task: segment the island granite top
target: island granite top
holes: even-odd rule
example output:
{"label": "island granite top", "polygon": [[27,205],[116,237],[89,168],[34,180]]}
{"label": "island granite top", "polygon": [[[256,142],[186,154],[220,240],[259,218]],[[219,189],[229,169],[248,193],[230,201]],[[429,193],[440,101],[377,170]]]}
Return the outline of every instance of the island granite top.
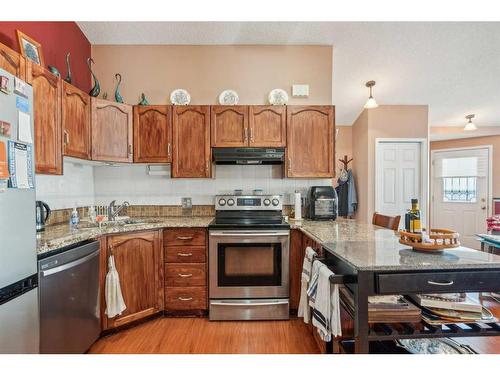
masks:
{"label": "island granite top", "polygon": [[500,268],[500,256],[462,247],[451,249],[436,253],[428,253],[416,251],[407,246],[400,244],[397,233],[389,229],[382,228],[366,223],[360,223],[354,220],[340,218],[335,221],[317,221],[303,220],[298,223],[292,222],[292,228],[299,229],[321,244],[325,250],[340,258],[357,270],[394,272],[395,271],[426,270],[483,269]]}

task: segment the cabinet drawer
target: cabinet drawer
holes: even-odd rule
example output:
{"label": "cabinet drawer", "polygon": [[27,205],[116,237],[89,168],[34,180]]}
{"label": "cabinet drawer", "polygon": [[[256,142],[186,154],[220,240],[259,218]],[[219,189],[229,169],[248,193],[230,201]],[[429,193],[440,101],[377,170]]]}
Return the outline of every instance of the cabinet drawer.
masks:
{"label": "cabinet drawer", "polygon": [[377,275],[377,291],[380,293],[395,293],[399,294],[410,293],[433,293],[456,292],[468,291],[470,292],[493,291],[498,289],[498,271],[472,271],[468,272],[440,272],[384,274]]}
{"label": "cabinet drawer", "polygon": [[175,263],[167,263],[165,269],[166,282],[166,286],[206,286],[206,275],[205,264],[187,263],[183,264]]}
{"label": "cabinet drawer", "polygon": [[169,246],[206,246],[206,230],[197,228],[178,228],[174,229],[164,230],[164,245],[168,247]]}
{"label": "cabinet drawer", "polygon": [[207,309],[207,293],[205,287],[167,287],[165,291],[165,310],[186,310]]}
{"label": "cabinet drawer", "polygon": [[196,246],[167,246],[165,249],[165,258],[166,262],[171,263],[202,263],[206,262],[206,247]]}

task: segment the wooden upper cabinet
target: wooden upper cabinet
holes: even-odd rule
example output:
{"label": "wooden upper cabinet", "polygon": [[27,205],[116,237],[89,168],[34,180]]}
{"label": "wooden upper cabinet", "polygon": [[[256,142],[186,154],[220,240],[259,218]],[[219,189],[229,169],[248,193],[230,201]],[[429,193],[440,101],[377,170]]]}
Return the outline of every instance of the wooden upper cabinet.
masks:
{"label": "wooden upper cabinet", "polygon": [[248,145],[248,106],[211,106],[211,143],[212,147],[243,147]]}
{"label": "wooden upper cabinet", "polygon": [[286,106],[249,106],[249,146],[254,147],[286,147]]}
{"label": "wooden upper cabinet", "polygon": [[65,156],[70,156],[89,160],[91,157],[91,100],[89,95],[68,83],[63,81],[62,96],[62,116],[63,138],[63,151]]}
{"label": "wooden upper cabinet", "polygon": [[111,319],[107,319],[107,328],[114,328],[154,314],[163,310],[164,301],[163,280],[163,255],[160,231],[147,231],[109,236],[107,240],[107,256],[114,255],[115,265],[120,277],[120,284],[126,308],[121,315]]}
{"label": "wooden upper cabinet", "polygon": [[38,65],[30,63],[30,75],[27,80],[33,87],[34,126],[35,128],[35,166],[36,173],[45,174],[62,174],[62,164],[61,109],[61,79],[57,77],[47,70]]}
{"label": "wooden upper cabinet", "polygon": [[161,163],[170,163],[172,160],[172,129],[171,120],[172,122],[171,106],[161,105],[149,105],[147,106],[134,106],[134,162]]}
{"label": "wooden upper cabinet", "polygon": [[172,121],[173,129],[173,146],[172,177],[201,178],[207,178],[211,176],[210,120],[210,106],[172,106],[173,117]]}
{"label": "wooden upper cabinet", "polygon": [[6,46],[0,43],[0,68],[18,77],[23,80],[27,80],[26,73],[26,61],[24,57],[18,53]]}
{"label": "wooden upper cabinet", "polygon": [[334,143],[335,139],[334,106],[289,106],[287,109],[287,136],[286,165],[287,177],[310,177],[315,178],[330,177],[334,177]]}
{"label": "wooden upper cabinet", "polygon": [[92,135],[92,160],[122,162],[133,162],[133,149],[132,145],[133,139],[133,111],[131,105],[113,102],[101,99],[92,98],[92,127],[91,131]]}

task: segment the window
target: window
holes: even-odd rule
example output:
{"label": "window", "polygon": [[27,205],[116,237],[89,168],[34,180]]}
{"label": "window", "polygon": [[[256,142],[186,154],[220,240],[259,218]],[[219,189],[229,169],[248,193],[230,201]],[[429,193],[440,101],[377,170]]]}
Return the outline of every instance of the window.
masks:
{"label": "window", "polygon": [[472,177],[443,177],[443,202],[466,202],[475,203],[477,198],[476,195],[476,187],[477,177]]}

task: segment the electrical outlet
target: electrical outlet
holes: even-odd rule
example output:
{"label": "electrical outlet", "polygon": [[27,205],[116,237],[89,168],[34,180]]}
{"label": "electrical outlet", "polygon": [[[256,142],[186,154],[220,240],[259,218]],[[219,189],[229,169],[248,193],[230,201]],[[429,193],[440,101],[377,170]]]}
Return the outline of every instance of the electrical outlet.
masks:
{"label": "electrical outlet", "polygon": [[308,97],[309,95],[309,85],[307,84],[296,84],[292,85],[292,96],[295,97]]}
{"label": "electrical outlet", "polygon": [[190,197],[183,197],[182,199],[181,197],[182,208],[185,209],[191,209],[192,207],[192,198]]}

